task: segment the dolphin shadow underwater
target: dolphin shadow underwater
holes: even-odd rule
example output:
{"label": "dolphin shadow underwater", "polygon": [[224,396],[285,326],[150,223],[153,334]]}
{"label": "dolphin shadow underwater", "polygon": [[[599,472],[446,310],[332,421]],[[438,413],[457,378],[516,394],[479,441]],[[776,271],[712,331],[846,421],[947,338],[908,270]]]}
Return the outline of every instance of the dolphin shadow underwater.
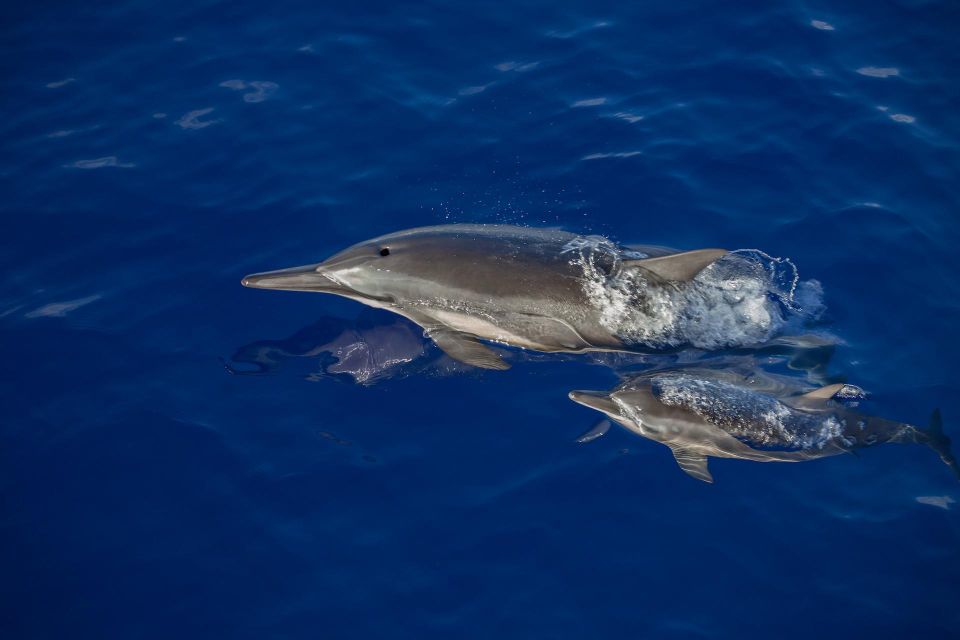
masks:
{"label": "dolphin shadow underwater", "polygon": [[363,311],[357,318],[323,317],[285,338],[258,340],[239,347],[224,365],[229,373],[236,375],[263,375],[276,372],[293,358],[317,363],[316,368],[306,376],[308,380],[315,381],[326,378],[347,381],[362,385],[372,385],[388,379],[400,378],[416,374],[444,375],[456,372],[468,367],[432,350],[419,327],[401,318],[377,310]]}
{"label": "dolphin shadow underwater", "polygon": [[[921,443],[934,450],[960,480],[960,468],[950,449],[950,440],[943,432],[939,409],[934,411],[927,429],[861,413],[854,409],[865,396],[861,389],[851,384],[836,383],[811,390],[792,377],[771,374],[743,360],[738,366],[686,367],[650,371],[627,379],[609,392],[573,391],[568,394],[573,401],[600,412],[629,431],[668,446],[681,469],[698,480],[714,482],[708,467],[708,457],[720,457],[767,462],[797,462],[832,456],[883,443]],[[595,439],[606,430],[602,424],[580,439],[585,442]]]}

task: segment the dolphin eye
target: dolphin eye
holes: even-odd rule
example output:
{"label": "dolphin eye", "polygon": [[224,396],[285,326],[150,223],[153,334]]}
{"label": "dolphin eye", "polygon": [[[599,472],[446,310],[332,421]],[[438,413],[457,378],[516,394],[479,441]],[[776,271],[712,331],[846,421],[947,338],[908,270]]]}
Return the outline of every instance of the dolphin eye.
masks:
{"label": "dolphin eye", "polygon": [[379,254],[381,256],[385,257],[389,255],[390,255],[390,249],[385,247],[380,249]]}

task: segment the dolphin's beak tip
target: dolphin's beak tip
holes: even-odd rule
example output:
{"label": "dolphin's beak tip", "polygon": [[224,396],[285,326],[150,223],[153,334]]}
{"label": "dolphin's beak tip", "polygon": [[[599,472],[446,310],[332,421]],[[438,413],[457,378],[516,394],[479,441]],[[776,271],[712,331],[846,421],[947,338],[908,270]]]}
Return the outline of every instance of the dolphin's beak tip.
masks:
{"label": "dolphin's beak tip", "polygon": [[605,398],[606,394],[595,391],[575,390],[569,392],[568,395],[569,399],[580,404],[593,408],[595,408],[596,400],[599,398]]}
{"label": "dolphin's beak tip", "polygon": [[331,282],[329,278],[319,276],[316,270],[316,265],[306,265],[306,266],[249,274],[243,277],[240,282],[243,287],[272,290],[311,291],[334,291],[330,287]]}

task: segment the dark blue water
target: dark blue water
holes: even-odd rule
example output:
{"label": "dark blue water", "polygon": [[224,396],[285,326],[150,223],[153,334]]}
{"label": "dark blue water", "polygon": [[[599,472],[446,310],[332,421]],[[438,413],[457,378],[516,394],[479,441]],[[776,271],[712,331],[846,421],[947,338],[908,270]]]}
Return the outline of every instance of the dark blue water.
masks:
{"label": "dark blue water", "polygon": [[[713,486],[682,474],[665,447],[617,430],[586,446],[573,442],[596,418],[565,396],[573,388],[612,388],[617,375],[587,359],[517,358],[508,373],[451,366],[404,321],[329,296],[245,290],[238,281],[246,273],[318,261],[345,245],[423,223],[486,222],[547,226],[675,247],[757,248],[791,260],[826,292],[821,328],[841,338],[828,371],[870,390],[873,413],[921,424],[941,406],[948,434],[958,435],[960,156],[959,9],[951,2],[834,3],[590,2],[439,3],[133,2],[5,3],[1,29],[0,242],[0,627],[5,638],[705,637],[946,637],[960,630],[960,491],[949,471],[923,446],[891,445],[799,465],[713,460]],[[352,370],[321,347],[346,334],[345,343],[405,345],[412,357],[388,368],[367,352]],[[348,370],[381,372],[361,385]]]}

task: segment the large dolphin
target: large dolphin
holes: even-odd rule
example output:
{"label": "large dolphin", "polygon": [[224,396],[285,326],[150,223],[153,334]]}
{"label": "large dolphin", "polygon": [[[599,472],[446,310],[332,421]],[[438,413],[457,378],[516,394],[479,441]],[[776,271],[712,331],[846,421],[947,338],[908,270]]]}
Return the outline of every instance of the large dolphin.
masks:
{"label": "large dolphin", "polygon": [[[596,236],[586,237],[558,230],[499,225],[445,225],[406,230],[359,243],[317,264],[250,275],[241,280],[246,287],[331,293],[400,314],[421,326],[438,347],[456,360],[492,370],[510,368],[499,354],[478,340],[483,340],[545,352],[578,352],[596,350],[626,350],[639,345],[619,334],[611,319],[611,305],[603,299],[604,279],[618,279],[617,302],[628,297],[636,308],[655,305],[649,294],[662,289],[674,291],[690,282],[697,274],[728,252],[716,248],[677,253],[660,247],[624,248]],[[625,281],[633,287],[624,293]]]}
{"label": "large dolphin", "polygon": [[[829,456],[876,444],[891,442],[920,443],[931,447],[960,479],[960,469],[949,447],[950,442],[943,432],[939,412],[934,412],[929,429],[925,430],[906,424],[860,414],[843,402],[845,398],[859,398],[863,393],[853,385],[834,384],[803,393],[790,393],[790,386],[759,371],[745,378],[735,371],[690,368],[647,373],[624,382],[610,392],[572,391],[568,396],[576,402],[599,411],[630,431],[669,446],[682,470],[694,478],[707,482],[714,481],[707,467],[709,456],[768,462],[776,461],[797,462]],[[599,427],[580,439],[588,442],[603,431]]]}

